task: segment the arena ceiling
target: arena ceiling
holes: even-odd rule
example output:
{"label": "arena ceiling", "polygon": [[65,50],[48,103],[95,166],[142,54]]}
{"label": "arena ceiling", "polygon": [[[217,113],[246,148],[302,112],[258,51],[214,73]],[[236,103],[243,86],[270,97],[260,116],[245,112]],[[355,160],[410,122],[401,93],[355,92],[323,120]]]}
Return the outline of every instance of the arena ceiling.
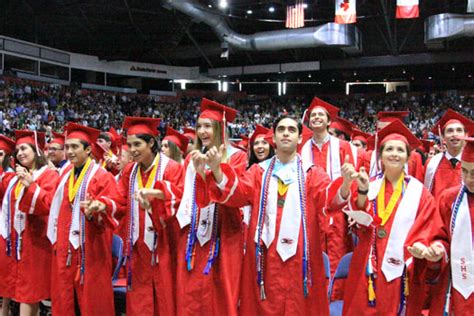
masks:
{"label": "arena ceiling", "polygon": [[[0,5],[0,34],[68,51],[99,56],[106,60],[124,60],[187,66],[199,66],[204,70],[216,67],[339,59],[348,58],[343,51],[333,48],[311,48],[264,52],[247,52],[232,50],[228,60],[220,58],[221,44],[212,29],[203,23],[197,23],[184,14],[163,7],[163,1],[153,0],[1,0]],[[396,0],[357,0],[357,26],[362,32],[363,51],[360,56],[406,55],[415,53],[468,51],[474,44],[473,38],[453,40],[434,50],[424,45],[424,21],[426,17],[445,12],[465,14],[467,0],[420,0],[420,18],[411,20],[398,20],[394,18]],[[263,31],[283,29],[287,3],[293,1],[277,0],[228,0],[230,6],[225,10],[218,8],[217,0],[198,0],[208,9],[224,16],[233,30],[239,33],[248,34]],[[334,21],[334,0],[306,0],[306,27]],[[270,5],[276,9],[273,13],[269,12]]]}

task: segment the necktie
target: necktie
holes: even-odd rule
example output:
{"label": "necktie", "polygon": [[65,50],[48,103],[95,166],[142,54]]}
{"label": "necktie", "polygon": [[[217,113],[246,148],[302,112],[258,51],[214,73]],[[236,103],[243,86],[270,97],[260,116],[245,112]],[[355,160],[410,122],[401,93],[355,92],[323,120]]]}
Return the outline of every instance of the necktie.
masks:
{"label": "necktie", "polygon": [[456,166],[459,160],[455,158],[452,158],[451,157],[450,162],[453,168],[456,168]]}

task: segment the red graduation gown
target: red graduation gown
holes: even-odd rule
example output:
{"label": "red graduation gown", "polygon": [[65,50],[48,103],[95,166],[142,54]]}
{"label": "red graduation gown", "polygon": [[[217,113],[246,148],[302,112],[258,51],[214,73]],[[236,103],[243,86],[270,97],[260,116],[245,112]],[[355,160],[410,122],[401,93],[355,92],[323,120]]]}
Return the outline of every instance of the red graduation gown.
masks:
{"label": "red graduation gown", "polygon": [[[388,242],[392,226],[401,199],[400,197],[390,217],[384,226],[387,232],[387,238],[376,237],[376,265],[374,269],[377,275],[375,280],[376,306],[371,308],[368,304],[368,279],[366,275],[366,268],[372,241],[373,227],[360,227],[357,231],[359,238],[359,243],[354,251],[346,284],[351,286],[344,291],[344,304],[343,315],[397,315],[401,296],[401,288],[402,276],[388,283],[381,269],[383,259]],[[404,243],[405,247],[405,262],[411,256],[406,249],[406,247],[418,242],[428,245],[430,223],[435,210],[435,201],[427,189],[423,187],[415,220]],[[425,260],[414,259],[412,264],[408,268],[409,292],[407,307],[407,315],[419,315],[421,311],[422,297],[422,288],[420,283],[423,282],[423,274],[425,266]],[[387,205],[393,191],[391,183],[387,180],[385,195],[385,202]],[[355,202],[358,196],[354,191],[352,202],[352,208],[357,209]],[[373,215],[373,204],[369,203],[367,207],[369,214]],[[409,181],[418,181],[412,177],[408,177]]]}
{"label": "red graduation gown", "polygon": [[[331,275],[333,275],[341,258],[347,253],[353,250],[353,246],[352,237],[349,231],[347,220],[347,216],[342,212],[336,212],[326,215],[321,212],[319,213],[320,221],[320,235],[322,251],[326,252],[329,257],[331,265]],[[322,145],[321,151],[316,145],[312,145],[313,162],[316,166],[320,166],[326,173],[329,145],[329,141]],[[350,163],[354,164],[354,157],[349,142],[340,139],[339,153],[341,165],[342,166],[345,160],[346,155],[349,155],[350,159]],[[358,150],[357,153],[357,170],[362,160],[362,151]]]}
{"label": "red graduation gown", "polygon": [[[432,228],[433,232],[433,241],[441,241],[447,252],[449,258],[451,244],[451,228],[452,206],[462,186],[458,185],[442,192],[438,200],[438,211],[433,222]],[[433,291],[432,303],[430,307],[430,315],[442,315],[446,300],[446,294],[448,283],[448,275],[450,272],[450,264],[444,257],[441,261],[439,280],[438,286]],[[451,311],[454,315],[471,316],[474,312],[474,294],[471,294],[466,300],[456,289],[452,288],[451,293]],[[471,226],[474,232],[474,196],[472,193],[468,195],[468,202],[471,220]]]}
{"label": "red graduation gown", "polygon": [[[72,208],[68,197],[69,191],[67,181],[64,190],[57,223],[57,240],[53,246],[51,291],[52,305],[52,314],[57,315],[74,315],[74,297],[76,293],[81,315],[114,315],[114,302],[111,278],[113,269],[112,264],[112,255],[111,251],[112,243],[113,226],[111,226],[111,212],[104,216],[94,215],[93,220],[85,220],[85,262],[84,283],[80,285],[79,272],[81,253],[81,245],[77,250],[70,246],[69,235],[72,218]],[[91,179],[87,188],[87,193],[93,198],[101,200],[113,195],[117,189],[113,176],[100,167]],[[67,266],[67,260],[69,245],[72,252],[71,266]],[[72,165],[61,176],[65,177]]]}
{"label": "red graduation gown", "polygon": [[[454,169],[449,161],[444,154],[433,177],[432,184],[431,192],[434,197],[437,198],[439,197],[442,191],[455,185],[461,183],[461,165],[460,161]],[[426,175],[427,166],[428,166],[430,159],[426,163],[424,173]]]}
{"label": "red graduation gown", "polygon": [[[242,215],[239,209],[218,204],[218,232],[220,240],[219,254],[208,275],[203,273],[207,263],[211,244],[211,240],[202,246],[196,240],[194,259],[194,267],[191,271],[187,271],[186,253],[189,225],[180,229],[178,234],[177,275],[176,298],[178,315],[237,315],[238,295],[243,255],[243,230]],[[239,150],[230,156],[229,162],[239,174],[244,172],[247,164],[247,155]],[[209,201],[205,184],[201,177],[196,176],[198,190],[197,195],[198,206],[207,206]],[[185,164],[186,168],[191,163],[188,155]],[[174,223],[179,228],[178,220]]]}
{"label": "red graduation gown", "polygon": [[[7,256],[6,250],[7,246],[6,240],[0,235],[0,293],[0,297],[8,298],[14,296],[14,291],[15,279],[13,273],[10,272],[13,271],[13,265],[15,260],[14,256]],[[6,189],[7,186],[10,180],[15,176],[15,172],[3,172],[3,168],[1,171],[1,183],[2,187]],[[3,201],[4,193],[4,189],[0,190],[0,200]]]}
{"label": "red graduation gown", "polygon": [[[172,217],[177,209],[182,193],[180,187],[183,175],[183,169],[181,165],[170,159],[166,165],[163,175],[163,181],[157,181],[153,187],[163,191],[165,195],[165,200],[153,200],[152,205],[153,212],[151,216],[153,227],[145,227],[145,210],[139,206],[139,236],[132,250],[132,289],[127,291],[126,297],[127,315],[171,315],[175,314],[174,286],[175,282],[175,239],[173,229]],[[126,235],[124,241],[124,251],[127,252],[129,240],[129,225],[131,218],[128,206],[129,200],[135,198],[129,194],[130,177],[135,163],[129,163],[124,169],[118,184],[117,195],[111,198],[117,203],[117,213],[120,220],[126,223]],[[144,229],[153,230],[157,233],[157,249],[155,255],[159,259],[152,267],[152,253],[144,241]],[[141,170],[142,182],[146,183],[151,173],[152,167],[147,170]],[[176,205],[171,205],[171,194],[176,198]],[[113,207],[110,203],[106,203],[108,209]],[[164,160],[164,155],[159,157]]]}
{"label": "red graduation gown", "polygon": [[[26,225],[22,235],[21,260],[16,260],[15,250],[17,246],[18,236],[13,224],[16,200],[13,188],[10,194],[11,199],[10,216],[12,248],[11,257],[7,259],[9,270],[3,271],[9,274],[6,284],[13,280],[13,291],[9,293],[12,298],[18,302],[27,303],[36,303],[50,297],[51,257],[51,245],[46,236],[48,217],[50,205],[58,177],[56,172],[47,167],[42,174],[25,191],[19,205],[20,210],[24,210],[26,212]],[[2,180],[2,191],[6,190],[8,183],[12,178],[7,182]],[[6,248],[1,248],[2,256],[4,255]],[[6,176],[2,179],[6,180],[10,177]]]}
{"label": "red graduation gown", "polygon": [[[319,223],[317,213],[322,211],[326,201],[326,189],[330,183],[329,178],[322,168],[314,166],[306,173],[307,203],[307,222],[310,251],[310,261],[313,286],[309,288],[309,296],[304,298],[302,272],[303,246],[303,237],[302,228],[300,228],[298,246],[296,254],[283,263],[278,252],[275,239],[265,253],[265,288],[266,300],[260,300],[260,288],[257,284],[256,255],[256,246],[254,238],[257,227],[263,169],[260,165],[255,164],[240,177],[234,192],[230,193],[238,176],[228,164],[223,164],[223,171],[228,180],[223,191],[218,188],[214,180],[209,180],[210,195],[213,200],[221,201],[228,199],[227,205],[231,207],[239,207],[250,204],[252,208],[247,239],[247,249],[243,265],[240,295],[240,315],[329,315],[326,281],[321,247],[319,242]],[[283,209],[278,207],[276,222],[275,237],[278,237]],[[339,207],[335,205],[330,207]]]}

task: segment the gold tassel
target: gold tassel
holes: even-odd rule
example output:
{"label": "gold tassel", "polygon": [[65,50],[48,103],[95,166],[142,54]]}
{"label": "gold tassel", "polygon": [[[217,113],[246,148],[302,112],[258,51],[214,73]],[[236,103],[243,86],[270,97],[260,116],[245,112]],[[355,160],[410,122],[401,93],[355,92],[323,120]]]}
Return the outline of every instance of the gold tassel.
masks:
{"label": "gold tassel", "polygon": [[376,298],[375,292],[373,284],[373,281],[371,276],[369,276],[368,279],[368,296],[369,302],[374,302]]}
{"label": "gold tassel", "polygon": [[404,289],[404,293],[405,297],[408,297],[409,295],[409,288],[408,275],[406,275],[404,279],[405,284]]}

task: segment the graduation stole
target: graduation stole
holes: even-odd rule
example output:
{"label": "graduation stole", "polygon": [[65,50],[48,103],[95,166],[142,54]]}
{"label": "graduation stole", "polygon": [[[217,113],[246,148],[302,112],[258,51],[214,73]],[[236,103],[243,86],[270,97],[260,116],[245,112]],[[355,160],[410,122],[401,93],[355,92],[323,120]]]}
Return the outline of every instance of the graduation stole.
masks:
{"label": "graduation stole", "polygon": [[76,181],[75,180],[75,173],[76,167],[73,167],[73,169],[69,176],[68,185],[68,197],[69,203],[73,203],[74,200],[88,170],[92,161],[91,158],[87,158],[86,162],[81,171]]}
{"label": "graduation stole", "polygon": [[[265,222],[269,199],[269,191],[271,179],[273,175],[276,162],[276,155],[269,161],[263,163],[270,163],[263,175],[262,188],[260,194],[260,200],[258,218],[256,233],[256,258],[257,284],[260,289],[260,300],[266,300],[264,275],[265,267],[265,251],[264,253],[265,242],[263,236],[263,232],[272,228],[265,227]],[[312,281],[310,265],[310,253],[309,240],[307,231],[306,210],[306,198],[305,175],[301,158],[297,155],[297,176],[298,194],[301,218],[301,224],[303,232],[303,253],[302,272],[303,280],[302,281],[304,297],[308,297],[308,285],[312,287]],[[290,185],[285,185],[278,179],[278,195],[284,196]],[[298,240],[288,240],[288,242],[297,244]],[[285,261],[290,257],[281,258]],[[277,251],[279,250],[280,244],[277,245]],[[285,210],[281,218],[285,217]],[[280,227],[280,234],[282,229]]]}
{"label": "graduation stole", "polygon": [[390,217],[397,203],[401,196],[405,186],[404,181],[405,174],[402,172],[397,182],[395,189],[392,194],[388,204],[385,207],[385,199],[386,177],[383,181],[381,188],[377,197],[377,214],[381,220],[381,226],[384,226]]}

